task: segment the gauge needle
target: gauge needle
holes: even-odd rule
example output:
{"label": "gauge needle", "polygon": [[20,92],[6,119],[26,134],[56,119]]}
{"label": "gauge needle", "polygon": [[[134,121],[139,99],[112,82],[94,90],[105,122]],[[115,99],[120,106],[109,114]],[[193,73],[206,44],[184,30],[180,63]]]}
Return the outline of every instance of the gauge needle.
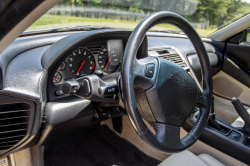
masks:
{"label": "gauge needle", "polygon": [[85,60],[84,60],[78,70],[76,74],[77,75],[85,62]]}
{"label": "gauge needle", "polygon": [[112,57],[110,57],[104,69],[105,71]]}
{"label": "gauge needle", "polygon": [[58,80],[54,77],[52,78],[58,82]]}
{"label": "gauge needle", "polygon": [[58,67],[62,70],[64,69],[60,66]]}

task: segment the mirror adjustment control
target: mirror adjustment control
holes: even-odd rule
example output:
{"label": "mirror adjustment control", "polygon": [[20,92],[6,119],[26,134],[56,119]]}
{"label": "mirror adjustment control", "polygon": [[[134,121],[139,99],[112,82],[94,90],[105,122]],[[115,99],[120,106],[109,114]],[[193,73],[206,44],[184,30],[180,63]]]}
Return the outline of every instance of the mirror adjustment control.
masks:
{"label": "mirror adjustment control", "polygon": [[106,96],[110,96],[113,95],[118,94],[119,90],[118,85],[116,84],[112,85],[104,86],[98,88],[99,95],[102,97]]}
{"label": "mirror adjustment control", "polygon": [[150,64],[148,64],[146,65],[145,76],[151,78],[154,76],[155,69],[155,65],[152,63]]}

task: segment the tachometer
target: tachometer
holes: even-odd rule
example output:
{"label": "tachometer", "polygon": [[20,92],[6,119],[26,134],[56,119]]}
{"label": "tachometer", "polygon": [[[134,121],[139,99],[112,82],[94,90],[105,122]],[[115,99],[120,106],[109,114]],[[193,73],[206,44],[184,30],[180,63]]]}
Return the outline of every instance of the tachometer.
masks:
{"label": "tachometer", "polygon": [[[114,52],[113,56],[108,57],[108,51],[106,47],[103,47],[99,52],[98,59],[98,63],[102,71],[106,72],[107,73],[111,73],[113,72],[118,68],[119,64],[119,58],[118,54],[117,54],[113,51]],[[112,62],[118,62],[118,65],[117,63],[115,64]]]}
{"label": "tachometer", "polygon": [[95,61],[93,55],[87,50],[80,48],[70,54],[68,58],[68,68],[70,72],[73,76],[82,76],[92,74],[95,68]]}

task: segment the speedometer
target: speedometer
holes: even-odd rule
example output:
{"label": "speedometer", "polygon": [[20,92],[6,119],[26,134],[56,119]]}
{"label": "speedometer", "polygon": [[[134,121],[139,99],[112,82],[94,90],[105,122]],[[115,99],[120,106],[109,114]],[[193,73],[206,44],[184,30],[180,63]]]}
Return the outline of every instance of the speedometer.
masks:
{"label": "speedometer", "polygon": [[95,61],[93,55],[87,50],[80,48],[78,48],[78,49],[74,51],[69,55],[68,60],[68,68],[70,72],[73,76],[77,76],[78,77],[87,75],[92,74],[95,68]]}

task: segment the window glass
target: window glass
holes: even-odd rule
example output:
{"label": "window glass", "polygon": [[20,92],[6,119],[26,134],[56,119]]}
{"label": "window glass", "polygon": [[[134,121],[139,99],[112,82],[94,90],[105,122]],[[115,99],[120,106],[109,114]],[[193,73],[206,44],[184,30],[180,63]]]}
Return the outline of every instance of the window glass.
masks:
{"label": "window glass", "polygon": [[[27,31],[55,28],[70,26],[95,25],[102,26],[106,26],[114,28],[130,29],[134,29],[137,24],[145,17],[150,14],[157,11],[171,11],[179,14],[186,18],[196,29],[199,34],[204,37],[235,21],[236,20],[250,13],[250,0],[63,0],[51,9],[27,29]],[[182,33],[179,29],[171,25],[159,25],[151,29],[155,31],[162,31],[168,33]]]}

